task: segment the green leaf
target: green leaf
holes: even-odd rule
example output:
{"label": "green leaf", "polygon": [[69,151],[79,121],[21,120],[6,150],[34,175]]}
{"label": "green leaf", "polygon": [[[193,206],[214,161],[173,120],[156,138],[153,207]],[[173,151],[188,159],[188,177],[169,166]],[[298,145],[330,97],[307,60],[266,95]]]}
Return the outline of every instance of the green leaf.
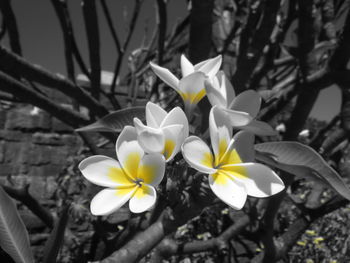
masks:
{"label": "green leaf", "polygon": [[15,203],[0,186],[0,247],[8,254],[9,254],[16,263],[25,263],[34,262],[33,256],[30,247],[28,234],[23,222],[20,218]]}
{"label": "green leaf", "polygon": [[350,190],[335,170],[329,166],[325,160],[314,150],[307,146],[297,142],[290,142],[284,141],[282,142],[273,142],[263,143],[255,145],[256,155],[257,160],[277,168],[281,170],[295,175],[301,178],[307,178],[324,184],[331,187],[339,194],[350,201]]}
{"label": "green leaf", "polygon": [[128,108],[113,112],[107,115],[90,125],[77,129],[75,130],[78,132],[121,132],[123,128],[127,125],[133,125],[133,121],[134,117],[138,117],[141,121],[145,121],[145,107],[140,106],[136,107]]}
{"label": "green leaf", "polygon": [[50,236],[45,245],[43,260],[44,263],[52,263],[56,262],[56,259],[64,239],[65,228],[66,228],[68,220],[69,210],[70,205],[67,205],[63,210],[61,215],[59,219],[56,223],[54,228],[51,233]]}

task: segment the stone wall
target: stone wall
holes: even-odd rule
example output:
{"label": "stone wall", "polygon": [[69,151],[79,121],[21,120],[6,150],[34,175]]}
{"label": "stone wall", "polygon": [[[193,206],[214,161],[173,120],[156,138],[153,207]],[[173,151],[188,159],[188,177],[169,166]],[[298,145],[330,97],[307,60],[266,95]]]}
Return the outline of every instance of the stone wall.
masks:
{"label": "stone wall", "polygon": [[42,111],[39,111],[31,106],[22,106],[18,105],[10,109],[0,109],[0,183],[9,184],[9,180],[15,186],[19,186],[25,183],[30,183],[30,193],[41,199],[50,198],[55,188],[55,179],[67,162],[67,158],[77,153],[78,149],[82,146],[82,141],[73,131],[70,127],[64,124]]}

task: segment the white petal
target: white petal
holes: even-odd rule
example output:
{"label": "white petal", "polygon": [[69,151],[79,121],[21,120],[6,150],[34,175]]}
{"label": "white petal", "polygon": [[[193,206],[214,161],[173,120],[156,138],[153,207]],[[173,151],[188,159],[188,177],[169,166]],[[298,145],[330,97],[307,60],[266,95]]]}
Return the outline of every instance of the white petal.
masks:
{"label": "white petal", "polygon": [[208,177],[210,186],[212,190],[221,200],[234,209],[242,209],[245,203],[247,198],[247,194],[245,189],[243,185],[236,181],[231,179],[230,177],[218,172],[219,173],[209,175]]}
{"label": "white petal", "polygon": [[212,147],[215,157],[215,165],[218,165],[221,157],[225,152],[229,144],[232,135],[232,131],[229,120],[225,112],[224,112],[215,106],[211,110],[209,116],[209,128]]}
{"label": "white petal", "polygon": [[180,80],[179,85],[180,94],[185,102],[186,101],[187,101],[193,104],[197,104],[203,97],[205,94],[204,80],[206,79],[206,75],[201,72],[195,72],[185,77]]}
{"label": "white petal", "polygon": [[199,138],[195,136],[189,136],[185,141],[182,146],[182,153],[184,158],[190,166],[199,171],[203,173],[207,173],[208,174],[213,173],[217,170],[213,168],[214,162],[214,158],[209,148],[204,141]]}
{"label": "white petal", "polygon": [[139,144],[138,141],[134,140],[135,141],[126,141],[122,142],[118,150],[118,159],[123,169],[127,174],[131,178],[135,179],[138,173],[138,168],[141,160],[144,155],[144,151],[143,150]]}
{"label": "white petal", "polygon": [[164,127],[177,124],[183,125],[183,133],[184,137],[183,140],[188,137],[189,133],[189,127],[188,120],[183,110],[179,107],[174,107],[176,108],[172,109],[164,119],[160,126],[160,127]]}
{"label": "white petal", "polygon": [[185,139],[184,133],[184,129],[183,125],[176,124],[178,125],[171,125],[167,126],[162,129],[165,139],[165,141],[164,148],[162,152],[167,162],[168,162],[174,158],[176,154],[180,151],[181,146]]}
{"label": "white petal", "polygon": [[151,127],[156,128],[160,127],[160,125],[165,117],[166,117],[167,113],[163,108],[158,105],[151,102],[148,102],[146,106],[146,119],[147,125]]}
{"label": "white petal", "polygon": [[239,131],[241,132],[236,133],[233,138],[234,140],[234,148],[237,152],[242,162],[252,162],[255,160],[254,139],[255,139],[253,134],[249,132],[243,131]]}
{"label": "white petal", "polygon": [[131,197],[137,189],[137,187],[132,187],[134,188],[120,189],[105,189],[101,191],[92,199],[90,207],[91,211],[92,214],[95,215],[99,216],[106,215],[110,214],[114,212],[124,205]]}
{"label": "white petal", "polygon": [[197,64],[194,67],[195,71],[200,71],[206,74],[209,78],[213,78],[217,73],[219,70],[221,66],[222,61],[222,57],[223,56],[219,55],[217,57],[210,59],[207,60]]}
{"label": "white petal", "polygon": [[116,146],[116,151],[118,159],[120,161],[118,152],[120,147],[123,142],[128,142],[132,141],[137,140],[137,133],[135,128],[131,126],[125,126],[121,133],[120,134],[117,139]]}
{"label": "white petal", "polygon": [[230,122],[232,127],[237,127],[244,126],[248,124],[252,121],[252,118],[248,113],[240,111],[233,110],[221,108],[221,109],[227,113],[229,118],[230,118]]}
{"label": "white petal", "polygon": [[230,106],[232,110],[240,111],[249,113],[252,118],[256,117],[260,109],[261,103],[261,98],[259,94],[256,91],[252,90],[248,90],[241,93],[235,98]]}
{"label": "white petal", "polygon": [[220,87],[215,87],[215,82],[211,83],[209,80],[205,80],[205,83],[204,81],[207,96],[212,106],[216,106],[226,108],[227,106],[227,102],[225,98],[221,92]]}
{"label": "white petal", "polygon": [[142,187],[139,187],[133,196],[130,200],[129,205],[130,211],[134,213],[141,213],[146,211],[153,207],[156,201],[156,193],[155,189],[151,186],[144,184],[143,183]]}
{"label": "white petal", "polygon": [[144,183],[154,186],[157,186],[162,180],[164,176],[165,168],[165,160],[162,154],[148,154],[144,155],[142,159],[138,170],[138,174],[137,178],[142,179]]}
{"label": "white petal", "polygon": [[185,56],[186,55],[181,55],[181,65],[182,77],[184,77],[194,72],[194,68],[192,64]]}
{"label": "white petal", "polygon": [[250,123],[245,126],[239,127],[236,128],[241,129],[242,129],[250,132],[260,136],[275,136],[279,133],[271,127],[268,123],[260,121],[254,120],[253,119]]}
{"label": "white petal", "polygon": [[267,197],[278,193],[284,189],[284,184],[282,180],[278,176],[275,172],[268,167],[262,164],[256,163],[241,163],[243,164],[224,166],[221,168],[226,171],[228,175],[229,174],[236,180],[243,183],[248,195],[256,197]]}
{"label": "white petal", "polygon": [[106,156],[99,155],[95,155],[85,159],[79,164],[79,168],[85,178],[91,182],[97,185],[108,187],[128,186],[130,187],[134,185],[133,181],[126,174],[121,167],[118,161]]}
{"label": "white petal", "polygon": [[220,87],[222,94],[223,94],[226,101],[227,102],[226,107],[228,107],[230,103],[234,100],[235,96],[235,92],[233,87],[228,79],[225,75],[223,71],[219,71],[216,77],[220,80]]}
{"label": "white petal", "polygon": [[153,70],[158,77],[168,85],[177,91],[178,91],[178,88],[179,82],[178,78],[174,75],[167,69],[159,66],[151,62],[150,61],[150,65]]}
{"label": "white petal", "polygon": [[163,150],[165,141],[164,135],[161,129],[157,129],[146,126],[138,119],[134,117],[134,123],[138,136],[137,138],[138,142],[144,151],[148,153],[159,153]]}

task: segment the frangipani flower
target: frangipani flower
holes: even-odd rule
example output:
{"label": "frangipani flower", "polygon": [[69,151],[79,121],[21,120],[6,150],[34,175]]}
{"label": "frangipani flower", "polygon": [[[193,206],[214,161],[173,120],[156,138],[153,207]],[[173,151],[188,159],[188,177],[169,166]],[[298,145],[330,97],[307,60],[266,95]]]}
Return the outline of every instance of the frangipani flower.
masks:
{"label": "frangipani flower", "polygon": [[233,87],[221,70],[211,81],[207,80],[205,82],[205,87],[208,98],[212,106],[216,106],[223,111],[229,116],[231,125],[237,129],[241,129],[246,130],[258,135],[275,135],[276,133],[271,126],[264,122],[255,120],[256,117],[260,109],[261,103],[261,97],[255,90],[248,90],[243,92],[236,97]]}
{"label": "frangipani flower", "polygon": [[150,62],[151,67],[157,76],[161,79],[168,85],[174,89],[182,98],[184,102],[185,106],[185,111],[189,114],[193,110],[195,106],[205,95],[204,80],[207,78],[211,79],[215,76],[219,69],[221,65],[222,60],[221,55],[211,59],[206,60],[193,66],[183,54],[181,57],[181,65],[182,77],[180,80],[173,74],[167,69]]}
{"label": "frangipani flower", "polygon": [[189,127],[186,115],[180,107],[176,107],[168,113],[159,106],[149,101],[146,106],[146,120],[147,126],[142,123],[138,118],[134,118],[134,124],[136,129],[138,141],[145,152],[150,153],[159,153],[163,154],[167,162],[173,159],[175,155],[179,152],[182,144],[189,134]]}
{"label": "frangipani flower", "polygon": [[247,196],[260,197],[267,197],[275,194],[284,189],[284,185],[281,179],[268,167],[262,164],[254,163],[254,149],[253,145],[254,139],[254,135],[245,131],[239,131],[231,140],[232,134],[231,129],[229,129],[230,122],[226,115],[215,106],[210,111],[209,128],[213,153],[204,141],[195,136],[191,136],[186,139],[182,147],[183,156],[190,166],[199,171],[208,174],[209,184],[213,192],[223,201],[231,207],[235,209],[240,209],[244,206]]}
{"label": "frangipani flower", "polygon": [[155,188],[163,179],[165,168],[165,162],[164,157],[160,154],[145,154],[136,139],[137,135],[134,127],[126,126],[123,130],[118,138],[116,145],[116,151],[119,162],[107,156],[97,155],[86,158],[79,164],[79,168],[86,179],[93,183],[108,188],[100,191],[92,200],[90,206],[92,214],[97,215],[107,215],[114,212],[122,206],[128,201],[131,212],[140,213],[149,209],[156,203],[156,192]]}

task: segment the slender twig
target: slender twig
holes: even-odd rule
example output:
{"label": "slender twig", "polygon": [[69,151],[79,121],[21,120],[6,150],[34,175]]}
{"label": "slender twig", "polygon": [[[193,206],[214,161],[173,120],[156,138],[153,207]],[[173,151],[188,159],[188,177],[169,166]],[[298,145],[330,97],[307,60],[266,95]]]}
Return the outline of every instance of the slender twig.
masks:
{"label": "slender twig", "polygon": [[122,52],[122,48],[117,34],[116,28],[115,30],[112,19],[109,12],[107,4],[106,4],[105,0],[101,0],[100,2],[102,7],[102,9],[106,18],[108,26],[115,44],[118,54],[119,56]]}
{"label": "slender twig", "polygon": [[[59,20],[62,31],[64,38],[65,43],[65,48],[70,50],[72,54],[75,58],[82,72],[88,77],[90,77],[90,75],[88,71],[82,58],[75,39],[72,25],[71,20],[68,9],[66,0],[51,0],[51,1],[53,5],[57,16]],[[66,70],[70,71],[69,69]],[[67,50],[66,51],[67,54]]]}
{"label": "slender twig", "polygon": [[121,52],[118,57],[116,62],[114,71],[114,75],[110,88],[110,93],[114,95],[116,84],[116,82],[119,76],[120,71],[123,60],[126,50],[127,49],[132,35],[134,31],[139,14],[143,1],[144,0],[135,0],[135,4],[134,7],[129,25],[128,33],[122,46]]}

